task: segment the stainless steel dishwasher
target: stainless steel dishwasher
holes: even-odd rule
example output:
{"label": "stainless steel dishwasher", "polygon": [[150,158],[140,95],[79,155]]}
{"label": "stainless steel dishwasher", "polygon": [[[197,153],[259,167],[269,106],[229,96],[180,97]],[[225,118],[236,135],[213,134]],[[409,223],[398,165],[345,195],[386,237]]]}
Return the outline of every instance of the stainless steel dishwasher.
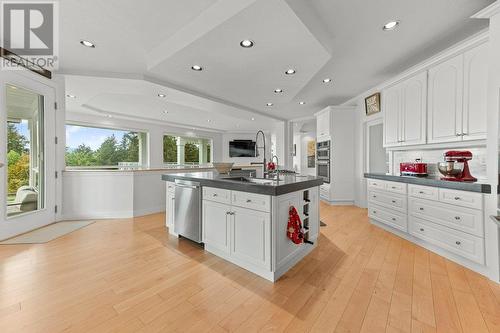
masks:
{"label": "stainless steel dishwasher", "polygon": [[202,242],[201,234],[202,230],[201,217],[201,188],[200,183],[184,180],[177,179],[175,182],[175,208],[174,212],[175,216],[174,230],[177,234],[189,239],[198,243]]}

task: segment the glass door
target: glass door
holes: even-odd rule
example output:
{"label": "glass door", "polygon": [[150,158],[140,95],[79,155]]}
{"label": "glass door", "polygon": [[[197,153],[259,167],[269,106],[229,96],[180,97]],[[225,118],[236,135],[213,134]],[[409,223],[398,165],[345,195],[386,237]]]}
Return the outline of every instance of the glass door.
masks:
{"label": "glass door", "polygon": [[0,239],[4,239],[54,222],[55,218],[55,114],[54,105],[55,97],[54,88],[44,84],[21,73],[3,71],[0,80],[0,161],[3,165],[0,169],[0,176],[2,180],[0,188]]}

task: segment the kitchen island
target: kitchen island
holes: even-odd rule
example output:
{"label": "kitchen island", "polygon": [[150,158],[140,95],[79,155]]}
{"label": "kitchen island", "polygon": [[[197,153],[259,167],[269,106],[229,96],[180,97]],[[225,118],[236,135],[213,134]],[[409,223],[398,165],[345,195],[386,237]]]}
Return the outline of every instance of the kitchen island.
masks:
{"label": "kitchen island", "polygon": [[[214,171],[209,172],[164,174],[162,178],[167,184],[167,209],[166,224],[170,234],[179,235],[176,231],[187,230],[183,226],[185,222],[196,223],[201,220],[199,241],[203,243],[206,250],[262,277],[274,282],[314,249],[317,244],[319,232],[319,187],[323,181],[318,177],[295,175],[280,175],[278,180],[253,178],[244,173],[221,175]],[[304,244],[295,244],[286,236],[289,212],[291,207],[295,207],[304,227]],[[189,199],[182,190],[187,190],[191,192]],[[194,204],[186,211],[186,205]],[[199,214],[195,213],[199,206]]]}

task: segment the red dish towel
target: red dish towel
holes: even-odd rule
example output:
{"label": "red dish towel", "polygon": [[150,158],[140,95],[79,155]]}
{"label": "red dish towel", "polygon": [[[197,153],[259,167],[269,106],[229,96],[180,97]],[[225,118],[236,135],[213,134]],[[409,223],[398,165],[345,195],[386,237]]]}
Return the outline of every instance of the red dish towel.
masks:
{"label": "red dish towel", "polygon": [[291,206],[289,210],[289,216],[287,228],[287,236],[293,243],[298,244],[302,244],[304,241],[304,235],[302,227],[302,223],[295,207]]}

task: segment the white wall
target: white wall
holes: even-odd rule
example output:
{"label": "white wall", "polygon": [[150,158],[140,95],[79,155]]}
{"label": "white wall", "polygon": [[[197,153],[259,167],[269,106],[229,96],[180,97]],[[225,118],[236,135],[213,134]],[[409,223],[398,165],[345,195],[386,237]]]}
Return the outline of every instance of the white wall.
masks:
{"label": "white wall", "polygon": [[[231,132],[233,133],[224,133],[222,136],[222,156],[218,159],[214,158],[214,162],[232,162],[236,164],[249,164],[252,162],[262,162],[263,158],[263,152],[260,148],[258,157],[229,157],[229,142],[235,140],[250,140],[255,141],[256,137],[256,133],[252,133],[244,132],[237,133]],[[271,137],[270,133],[266,133],[266,157],[269,162],[271,158]],[[260,134],[257,144],[259,147],[263,145],[262,141],[262,137]]]}
{"label": "white wall", "polygon": [[87,115],[69,112],[66,115],[66,121],[78,123],[93,126],[97,126],[135,130],[141,131],[149,133],[149,167],[154,168],[164,167],[163,158],[163,134],[174,134],[184,136],[189,136],[212,139],[213,141],[213,161],[219,161],[222,157],[222,133],[199,131],[193,131],[178,127],[153,123],[116,118],[109,118],[101,116]]}

